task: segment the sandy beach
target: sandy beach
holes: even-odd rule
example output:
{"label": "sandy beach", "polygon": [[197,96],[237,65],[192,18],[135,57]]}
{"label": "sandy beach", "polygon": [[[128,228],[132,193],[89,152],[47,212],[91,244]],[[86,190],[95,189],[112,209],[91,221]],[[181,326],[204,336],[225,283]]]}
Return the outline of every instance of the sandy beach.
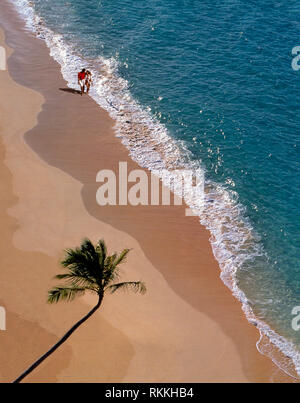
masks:
{"label": "sandy beach", "polygon": [[248,323],[239,305],[219,277],[219,267],[213,256],[208,233],[199,223],[198,217],[185,217],[185,206],[99,206],[96,201],[96,193],[99,186],[96,182],[97,172],[103,168],[117,172],[119,162],[127,162],[129,171],[141,168],[130,159],[127,150],[115,136],[113,120],[90,98],[69,92],[60,72],[58,64],[51,59],[46,45],[26,30],[23,23],[6,0],[0,6],[1,46],[5,47],[8,57],[8,69],[0,72],[0,141],[1,179],[0,222],[2,234],[0,272],[0,305],[7,310],[7,331],[0,331],[0,382],[10,382],[60,338],[68,328],[97,302],[87,295],[71,303],[62,303],[50,306],[46,302],[48,289],[54,285],[53,276],[62,271],[59,264],[64,248],[77,246],[85,236],[95,241],[104,238],[111,252],[131,248],[127,263],[123,266],[124,280],[143,280],[149,289],[145,296],[122,293],[106,296],[102,308],[58,350],[27,378],[25,382],[292,382],[272,362],[257,351],[256,346],[259,336],[257,329]]}

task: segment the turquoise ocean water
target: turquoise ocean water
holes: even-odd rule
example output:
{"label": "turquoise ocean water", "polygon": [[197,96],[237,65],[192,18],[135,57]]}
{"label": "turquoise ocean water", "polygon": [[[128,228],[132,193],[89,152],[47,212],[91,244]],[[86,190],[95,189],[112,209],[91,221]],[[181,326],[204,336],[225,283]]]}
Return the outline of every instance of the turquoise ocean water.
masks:
{"label": "turquoise ocean water", "polygon": [[[76,71],[83,66],[90,66],[96,81],[90,95],[117,120],[117,132],[135,160],[150,169],[160,170],[164,166],[146,140],[134,143],[127,140],[123,116],[147,124],[156,143],[161,145],[165,159],[171,154],[188,165],[199,166],[205,170],[207,185],[207,206],[200,220],[211,231],[213,250],[220,264],[223,280],[242,303],[242,308],[250,321],[257,326],[262,336],[257,349],[270,356],[283,370],[293,375],[300,374],[300,331],[293,330],[291,312],[294,306],[300,306],[300,260],[299,251],[300,195],[299,134],[298,123],[300,99],[300,72],[291,69],[292,48],[300,44],[300,5],[298,1],[252,0],[228,0],[223,2],[212,0],[72,0],[33,0],[12,0],[26,19],[29,27],[48,43],[52,56],[62,65],[62,72],[70,86],[76,86]],[[284,352],[286,359],[277,352]]]}

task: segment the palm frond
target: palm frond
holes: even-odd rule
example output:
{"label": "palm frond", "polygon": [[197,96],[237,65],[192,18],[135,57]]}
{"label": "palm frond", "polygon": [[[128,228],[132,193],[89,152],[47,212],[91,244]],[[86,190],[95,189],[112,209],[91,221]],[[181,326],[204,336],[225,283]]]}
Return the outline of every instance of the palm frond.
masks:
{"label": "palm frond", "polygon": [[90,288],[94,288],[96,292],[99,287],[97,283],[92,279],[88,277],[74,274],[75,273],[70,272],[70,273],[63,274],[59,274],[55,276],[55,279],[62,280],[66,280],[67,283],[72,285],[72,286],[85,288],[84,287]]}
{"label": "palm frond", "polygon": [[70,249],[66,249],[65,252],[66,253],[65,257],[61,262],[62,266],[70,271],[75,275],[79,277],[82,276],[91,281],[97,282],[101,285],[102,274],[99,270],[99,266],[98,255],[92,243],[89,239],[84,239],[82,243],[80,248]]}
{"label": "palm frond", "polygon": [[94,245],[90,239],[86,237],[87,238],[84,238],[81,244],[81,249],[86,249],[90,251],[91,253],[95,253],[95,249]]}
{"label": "palm frond", "polygon": [[104,267],[107,268],[113,265],[114,264],[117,257],[118,256],[117,253],[112,254],[114,255],[108,256],[107,256],[104,263]]}
{"label": "palm frond", "polygon": [[125,249],[120,253],[119,257],[117,254],[112,255],[112,256],[107,258],[105,264],[105,269],[103,275],[103,279],[104,287],[105,287],[110,283],[113,281],[117,280],[119,277],[119,271],[118,267],[120,264],[125,262],[126,257],[130,250],[129,249]]}
{"label": "palm frond", "polygon": [[84,254],[89,258],[93,260],[97,258],[97,254],[94,246],[90,239],[86,238],[82,241],[82,243],[80,248],[82,253]]}
{"label": "palm frond", "polygon": [[62,300],[71,301],[77,296],[83,295],[85,293],[86,289],[87,288],[73,287],[54,287],[53,289],[49,291],[48,296],[48,303],[52,304],[53,303],[57,303]]}
{"label": "palm frond", "polygon": [[77,248],[73,249],[66,249],[65,252],[65,258],[61,261],[61,265],[65,268],[67,269],[76,271],[78,273],[87,273],[88,271],[89,260],[86,255],[86,254],[82,253],[81,249],[80,248]]}
{"label": "palm frond", "polygon": [[113,264],[113,268],[115,268],[120,264],[125,262],[128,252],[129,254],[130,249],[124,249],[120,254],[115,260]]}
{"label": "palm frond", "polygon": [[119,290],[128,291],[132,291],[136,293],[146,294],[146,287],[144,283],[140,281],[136,281],[138,282],[126,282],[118,283],[107,286],[105,290],[107,290],[111,293],[114,293]]}
{"label": "palm frond", "polygon": [[97,251],[100,267],[102,267],[103,269],[104,264],[107,254],[107,248],[105,243],[103,239],[102,239],[98,241],[98,243],[96,247],[96,253]]}

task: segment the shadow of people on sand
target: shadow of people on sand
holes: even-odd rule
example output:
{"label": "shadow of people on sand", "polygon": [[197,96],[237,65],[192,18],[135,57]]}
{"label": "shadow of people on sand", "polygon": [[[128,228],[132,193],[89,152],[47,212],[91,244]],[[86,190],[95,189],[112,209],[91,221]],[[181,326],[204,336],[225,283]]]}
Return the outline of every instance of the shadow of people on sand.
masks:
{"label": "shadow of people on sand", "polygon": [[79,94],[80,96],[81,92],[81,91],[69,88],[59,88],[59,90],[66,92],[75,94]]}

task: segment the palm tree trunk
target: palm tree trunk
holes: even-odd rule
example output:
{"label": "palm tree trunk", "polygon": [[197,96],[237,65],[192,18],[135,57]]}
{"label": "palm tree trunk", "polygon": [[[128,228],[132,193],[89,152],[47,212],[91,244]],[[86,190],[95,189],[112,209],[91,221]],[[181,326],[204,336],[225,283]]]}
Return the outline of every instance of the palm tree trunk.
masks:
{"label": "palm tree trunk", "polygon": [[42,356],[33,364],[16,379],[11,383],[19,383],[29,374],[37,367],[49,356],[69,338],[75,330],[94,314],[99,308],[101,304],[103,298],[100,294],[99,299],[97,305],[85,316],[74,325],[56,344]]}

